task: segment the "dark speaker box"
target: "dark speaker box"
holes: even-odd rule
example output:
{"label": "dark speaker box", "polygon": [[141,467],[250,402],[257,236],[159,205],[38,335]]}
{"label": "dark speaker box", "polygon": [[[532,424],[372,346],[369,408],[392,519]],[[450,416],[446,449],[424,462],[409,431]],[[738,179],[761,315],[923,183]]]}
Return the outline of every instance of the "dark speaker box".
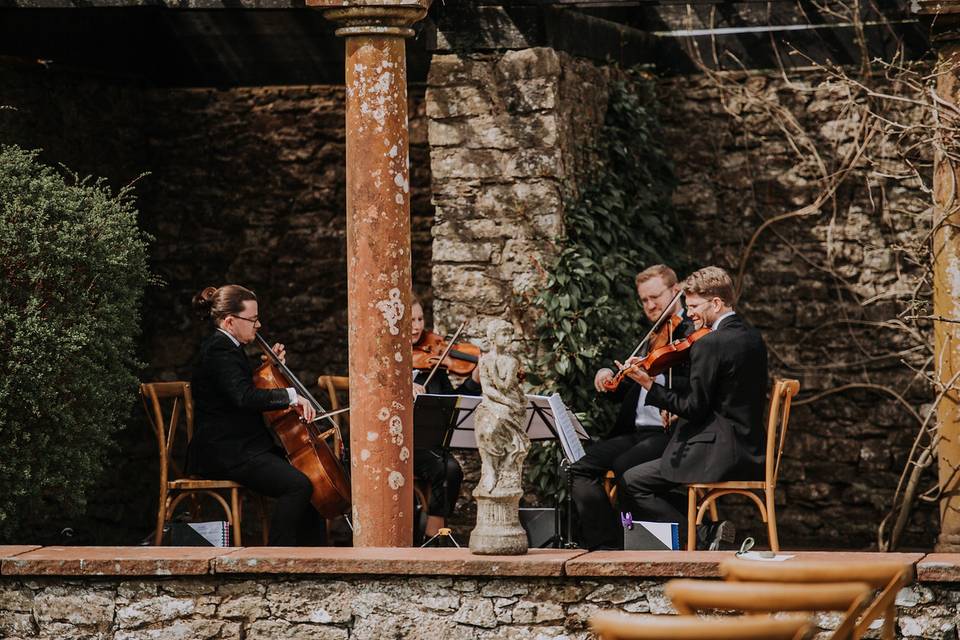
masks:
{"label": "dark speaker box", "polygon": [[520,522],[527,534],[529,548],[538,548],[544,546],[558,533],[556,529],[556,508],[526,508],[520,507],[519,512]]}

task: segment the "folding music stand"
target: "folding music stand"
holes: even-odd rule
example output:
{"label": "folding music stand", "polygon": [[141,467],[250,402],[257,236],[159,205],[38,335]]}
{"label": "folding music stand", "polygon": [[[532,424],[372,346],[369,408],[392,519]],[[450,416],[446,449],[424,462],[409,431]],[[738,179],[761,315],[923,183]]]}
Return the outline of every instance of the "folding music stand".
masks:
{"label": "folding music stand", "polygon": [[[459,395],[419,394],[415,399],[414,408],[414,450],[421,449],[430,450],[439,448],[442,452],[442,463],[446,470],[449,442],[453,432],[454,420],[458,413],[457,406]],[[439,537],[445,536],[457,547],[461,546],[452,535],[449,527],[442,527],[439,532],[424,542],[421,546],[426,547]],[[446,487],[446,472],[443,479],[444,486],[443,499],[444,512],[448,511]],[[422,509],[429,514],[429,504],[423,504]]]}
{"label": "folding music stand", "polygon": [[[560,444],[557,463],[561,473],[566,473],[566,467],[583,457],[584,451],[581,441],[590,438],[575,415],[566,408],[558,394],[548,396],[528,394],[525,421],[525,432],[532,441],[558,440]],[[421,394],[417,399],[423,398],[430,404],[455,406],[456,410],[451,423],[451,434],[447,444],[450,448],[477,449],[474,425],[474,412],[482,398],[475,396],[456,396],[432,394]],[[555,502],[555,535],[543,545],[561,548],[570,540],[571,518],[570,492],[568,488],[566,500],[567,519],[566,537],[561,530],[559,499]]]}

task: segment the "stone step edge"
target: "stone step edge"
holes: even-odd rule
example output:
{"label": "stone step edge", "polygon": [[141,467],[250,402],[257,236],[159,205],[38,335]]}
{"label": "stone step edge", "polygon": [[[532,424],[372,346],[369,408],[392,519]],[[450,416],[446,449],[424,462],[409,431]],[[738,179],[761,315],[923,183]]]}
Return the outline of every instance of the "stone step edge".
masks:
{"label": "stone step edge", "polygon": [[[360,553],[347,547],[303,548],[121,547],[59,547],[32,545],[0,546],[0,576],[99,576],[148,575],[159,576],[267,573],[318,575],[439,575],[537,577],[630,577],[645,578],[718,577],[718,563],[734,554],[730,552],[715,552],[536,550],[525,556],[475,556],[465,549],[428,549],[392,548],[368,549]],[[899,559],[914,565],[918,582],[960,582],[960,553],[946,554],[855,552],[796,552],[796,556],[803,559]]]}

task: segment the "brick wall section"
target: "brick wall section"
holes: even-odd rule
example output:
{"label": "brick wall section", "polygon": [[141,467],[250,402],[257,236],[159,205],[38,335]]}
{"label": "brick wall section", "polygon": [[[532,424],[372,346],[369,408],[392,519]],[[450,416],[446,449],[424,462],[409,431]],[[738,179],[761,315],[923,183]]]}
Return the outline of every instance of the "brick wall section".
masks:
{"label": "brick wall section", "polygon": [[[828,204],[820,214],[776,224],[762,234],[748,263],[740,310],[762,332],[770,350],[771,375],[799,378],[802,398],[849,383],[866,382],[887,385],[901,393],[917,411],[932,398],[929,388],[897,356],[879,358],[920,344],[903,331],[874,324],[893,321],[905,309],[904,298],[918,283],[924,272],[897,249],[923,245],[932,223],[929,197],[914,184],[904,184],[860,171],[840,190],[836,213]],[[763,221],[812,202],[817,193],[809,162],[801,162],[786,144],[774,120],[756,108],[730,101],[731,114],[723,111],[716,88],[703,75],[660,80],[659,93],[668,146],[679,181],[673,200],[686,227],[686,251],[694,265],[716,264],[735,271],[751,235]],[[889,394],[853,390],[794,407],[778,492],[780,540],[787,548],[808,545],[854,548],[875,544],[877,526],[887,510],[919,425]],[[729,77],[775,100],[795,116],[827,162],[850,149],[855,127],[842,115],[843,93],[822,85],[823,78],[810,72],[789,78],[799,90],[790,89],[776,73]],[[915,513],[904,544],[930,548],[935,540],[937,525],[935,510],[927,506]],[[923,111],[902,105],[883,114],[895,122],[923,122]],[[919,367],[932,352],[931,336],[925,345],[905,359]],[[726,511],[744,525],[757,519],[749,510]],[[877,149],[888,141],[880,137],[869,155],[891,158]],[[878,90],[897,94],[899,88],[883,86]],[[923,487],[936,484],[931,474]],[[766,537],[754,527],[746,531]]]}

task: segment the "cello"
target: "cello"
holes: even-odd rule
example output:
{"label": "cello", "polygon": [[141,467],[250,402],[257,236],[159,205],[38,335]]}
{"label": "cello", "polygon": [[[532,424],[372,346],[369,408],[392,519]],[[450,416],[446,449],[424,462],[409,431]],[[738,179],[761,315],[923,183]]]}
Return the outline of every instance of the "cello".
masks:
{"label": "cello", "polygon": [[[279,389],[293,387],[299,395],[307,399],[322,418],[327,418],[333,427],[323,431],[318,428],[317,421],[306,422],[293,407],[264,412],[265,419],[278,438],[290,463],[309,478],[313,486],[311,503],[323,518],[333,518],[346,512],[351,506],[350,484],[340,460],[342,453],[342,438],[337,423],[332,420],[331,416],[272,350],[268,342],[259,333],[255,336],[258,344],[268,358],[254,373],[254,385],[261,389]],[[332,438],[333,448],[326,442]]]}

